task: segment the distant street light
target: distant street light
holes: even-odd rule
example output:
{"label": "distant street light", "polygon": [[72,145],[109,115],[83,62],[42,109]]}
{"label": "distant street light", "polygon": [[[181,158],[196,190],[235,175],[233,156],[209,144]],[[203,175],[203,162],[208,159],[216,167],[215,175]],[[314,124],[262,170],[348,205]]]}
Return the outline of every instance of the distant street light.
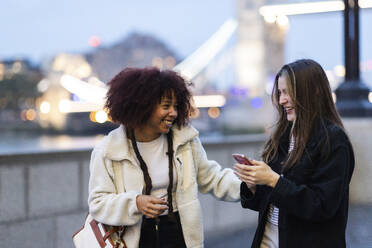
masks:
{"label": "distant street light", "polygon": [[94,35],[90,37],[88,42],[90,46],[95,48],[99,46],[100,46],[101,42],[101,40],[99,36]]}

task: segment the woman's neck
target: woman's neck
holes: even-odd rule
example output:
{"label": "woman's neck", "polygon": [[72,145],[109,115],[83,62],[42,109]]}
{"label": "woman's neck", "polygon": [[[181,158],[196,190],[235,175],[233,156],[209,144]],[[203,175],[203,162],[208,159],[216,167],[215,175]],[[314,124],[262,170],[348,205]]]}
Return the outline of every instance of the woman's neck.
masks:
{"label": "woman's neck", "polygon": [[135,140],[138,142],[149,142],[154,140],[158,138],[162,134],[158,133],[150,132],[148,130],[144,129],[136,128],[135,130],[134,128]]}

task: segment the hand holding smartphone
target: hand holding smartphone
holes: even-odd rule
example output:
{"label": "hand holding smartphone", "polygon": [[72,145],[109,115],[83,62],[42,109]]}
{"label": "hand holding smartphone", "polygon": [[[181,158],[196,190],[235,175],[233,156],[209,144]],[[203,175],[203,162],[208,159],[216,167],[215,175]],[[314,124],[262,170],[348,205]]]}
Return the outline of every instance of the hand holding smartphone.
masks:
{"label": "hand holding smartphone", "polygon": [[238,163],[248,165],[252,165],[252,164],[249,160],[249,159],[244,156],[246,155],[240,154],[232,154],[233,157]]}

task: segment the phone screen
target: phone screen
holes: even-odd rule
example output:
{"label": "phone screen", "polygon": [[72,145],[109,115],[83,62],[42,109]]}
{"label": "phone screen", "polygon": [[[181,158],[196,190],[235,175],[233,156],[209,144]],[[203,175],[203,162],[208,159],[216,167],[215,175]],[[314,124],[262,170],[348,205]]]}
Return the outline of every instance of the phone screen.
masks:
{"label": "phone screen", "polygon": [[252,165],[248,159],[242,154],[232,154],[232,155],[237,162],[241,164],[250,165]]}

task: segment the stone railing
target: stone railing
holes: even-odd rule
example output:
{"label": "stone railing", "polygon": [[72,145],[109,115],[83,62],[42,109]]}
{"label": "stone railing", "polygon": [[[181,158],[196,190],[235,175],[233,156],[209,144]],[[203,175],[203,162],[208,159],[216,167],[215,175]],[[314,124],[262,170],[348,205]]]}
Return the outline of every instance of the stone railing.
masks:
{"label": "stone railing", "polygon": [[[59,149],[51,151],[4,154],[0,155],[0,247],[23,247],[42,248],[47,247],[66,248],[73,247],[71,237],[74,232],[80,228],[87,212],[88,183],[89,173],[89,163],[91,147],[80,149]],[[256,224],[256,213],[241,208],[240,203],[229,203],[217,201],[210,195],[200,195],[203,212],[203,216],[206,238],[212,239],[217,234],[220,238],[222,234]],[[201,139],[207,152],[209,159],[218,161],[224,167],[230,167],[234,164],[231,153],[243,153],[256,159],[266,137],[262,135],[243,136]]]}

